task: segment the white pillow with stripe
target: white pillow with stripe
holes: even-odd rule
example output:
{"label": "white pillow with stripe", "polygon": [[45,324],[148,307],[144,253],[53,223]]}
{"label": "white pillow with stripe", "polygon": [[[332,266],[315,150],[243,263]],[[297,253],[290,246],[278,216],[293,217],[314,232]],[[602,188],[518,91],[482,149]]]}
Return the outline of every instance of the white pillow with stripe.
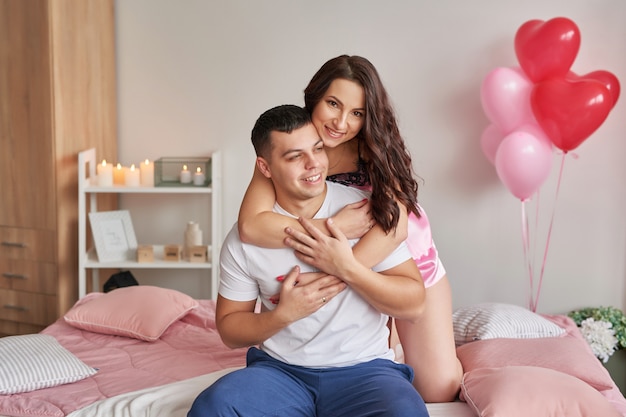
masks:
{"label": "white pillow with stripe", "polygon": [[97,370],[86,365],[78,358],[58,343],[54,337],[43,334],[32,334],[28,335],[0,337],[0,394],[4,395],[25,392],[75,382],[96,374]]}
{"label": "white pillow with stripe", "polygon": [[548,337],[556,337],[564,334],[565,330],[540,315],[520,306],[501,303],[483,303],[461,308],[454,311],[453,316],[454,336],[457,347],[471,341],[499,338],[507,338],[526,339]]}

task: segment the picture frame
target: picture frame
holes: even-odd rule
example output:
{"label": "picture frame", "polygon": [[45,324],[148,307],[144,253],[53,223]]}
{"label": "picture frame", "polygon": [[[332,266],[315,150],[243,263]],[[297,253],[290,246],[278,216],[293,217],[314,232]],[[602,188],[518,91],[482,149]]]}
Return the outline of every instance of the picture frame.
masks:
{"label": "picture frame", "polygon": [[136,250],[138,246],[131,219],[129,210],[115,210],[117,211],[89,212],[89,219],[98,260],[102,262],[128,261],[135,259]]}

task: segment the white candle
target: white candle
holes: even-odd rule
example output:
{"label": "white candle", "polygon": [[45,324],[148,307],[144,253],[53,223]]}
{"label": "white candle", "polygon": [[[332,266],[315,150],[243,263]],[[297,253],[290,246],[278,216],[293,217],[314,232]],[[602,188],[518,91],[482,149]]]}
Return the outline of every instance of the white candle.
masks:
{"label": "white candle", "polygon": [[140,185],[140,171],[136,168],[134,164],[132,164],[130,168],[126,169],[124,179],[125,177],[125,185],[128,186],[132,187],[136,187]]}
{"label": "white candle", "polygon": [[192,182],[192,178],[191,173],[188,169],[187,165],[183,165],[183,169],[180,174],[180,182],[184,184],[188,184]]}
{"label": "white candle", "polygon": [[113,183],[117,185],[123,185],[125,182],[124,178],[125,174],[125,169],[119,162],[116,167],[113,171]]}
{"label": "white candle", "polygon": [[113,185],[113,168],[111,164],[107,164],[106,160],[103,160],[102,163],[97,166],[97,182],[99,186],[107,187]]}
{"label": "white candle", "polygon": [[144,162],[141,162],[140,166],[141,186],[154,187],[154,164],[151,164],[147,158]]}
{"label": "white candle", "polygon": [[193,178],[194,185],[199,186],[200,186],[204,185],[205,179],[205,175],[200,167],[197,167],[196,171],[194,174],[194,180]]}

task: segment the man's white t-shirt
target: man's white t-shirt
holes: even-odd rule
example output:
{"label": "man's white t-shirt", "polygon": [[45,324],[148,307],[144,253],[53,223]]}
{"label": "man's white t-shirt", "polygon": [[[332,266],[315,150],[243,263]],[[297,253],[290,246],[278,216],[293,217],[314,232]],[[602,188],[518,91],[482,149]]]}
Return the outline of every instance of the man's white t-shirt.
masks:
{"label": "man's white t-shirt", "polygon": [[[393,359],[394,355],[388,344],[388,317],[374,308],[352,289],[348,287],[313,314],[290,325],[262,343],[260,348],[276,359],[290,364],[315,368],[347,366],[380,358]],[[220,258],[221,275],[219,293],[225,298],[236,301],[248,301],[260,298],[263,309],[271,310],[276,307],[268,298],[279,294],[281,284],[276,278],[289,272],[295,265],[299,265],[302,272],[311,272],[317,269],[298,260],[292,248],[270,249],[241,243],[236,223],[224,241]],[[346,205],[370,197],[367,192],[328,181],[326,199],[314,218],[327,218],[335,214]],[[403,242],[391,255],[372,269],[379,272],[392,268],[411,258],[407,247]],[[276,204],[273,211],[294,217]],[[359,239],[353,239],[350,244],[355,244]]]}

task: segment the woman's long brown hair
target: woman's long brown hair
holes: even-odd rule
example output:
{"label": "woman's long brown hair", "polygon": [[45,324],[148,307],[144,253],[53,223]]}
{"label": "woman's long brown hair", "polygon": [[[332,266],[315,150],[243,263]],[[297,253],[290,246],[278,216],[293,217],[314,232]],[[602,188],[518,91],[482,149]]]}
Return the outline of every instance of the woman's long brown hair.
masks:
{"label": "woman's long brown hair", "polygon": [[355,138],[360,141],[360,156],[366,161],[366,168],[372,188],[371,202],[373,216],[387,234],[396,228],[399,220],[399,210],[397,202],[405,205],[408,211],[420,215],[417,206],[418,185],[413,173],[411,157],[399,130],[396,120],[395,113],[378,73],[374,66],[365,57],[342,55],[328,61],[317,71],[304,91],[305,107],[310,113],[324,96],[332,81],[339,78],[356,82],[364,88],[365,96],[365,118],[363,126]]}

